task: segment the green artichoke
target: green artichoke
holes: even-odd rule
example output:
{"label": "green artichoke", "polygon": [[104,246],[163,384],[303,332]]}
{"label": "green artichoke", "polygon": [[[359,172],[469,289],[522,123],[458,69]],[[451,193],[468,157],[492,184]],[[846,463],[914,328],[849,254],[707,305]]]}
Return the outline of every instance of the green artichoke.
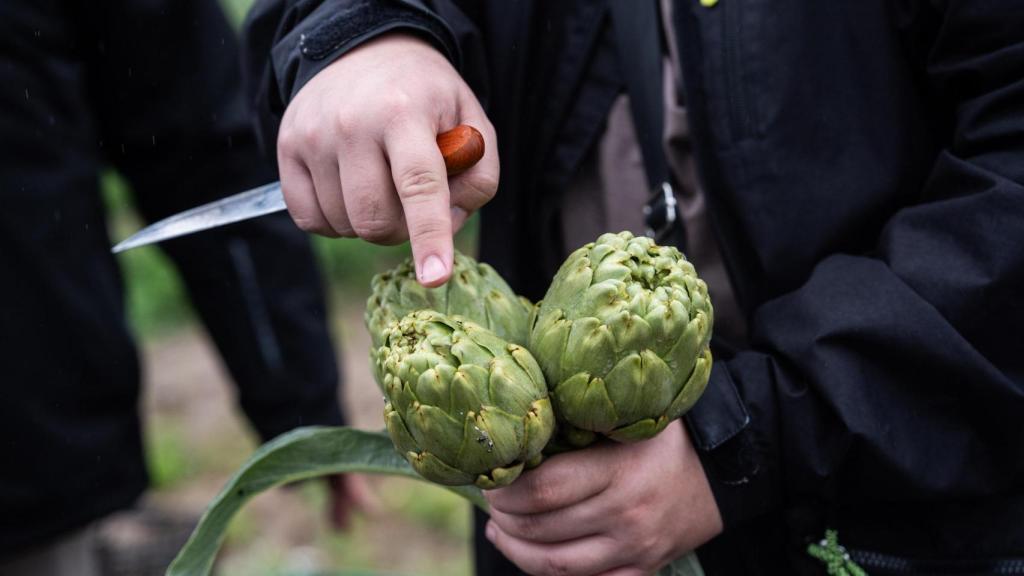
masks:
{"label": "green artichoke", "polygon": [[504,340],[526,346],[529,330],[529,319],[533,306],[529,301],[516,295],[500,275],[492,268],[456,251],[451,279],[444,285],[436,288],[425,288],[417,282],[414,266],[410,258],[392,270],[379,274],[373,278],[371,286],[372,293],[366,304],[364,319],[372,340],[371,361],[378,384],[384,386],[377,368],[376,352],[382,344],[392,324],[411,312],[423,309],[430,309],[449,315],[459,315],[488,329]]}
{"label": "green artichoke", "polygon": [[707,384],[712,359],[708,345],[712,331],[713,311],[705,283],[698,278],[693,267],[676,248],[658,246],[651,240],[624,232],[604,235],[574,252],[562,265],[533,318],[529,344],[549,384],[555,410],[569,443],[583,446],[600,434],[619,441],[636,441],[652,437],[695,404]]}
{"label": "green artichoke", "polygon": [[555,420],[542,372],[533,357],[524,347],[510,343],[477,324],[429,310],[422,310],[410,314],[392,325],[377,356],[387,401],[384,412],[388,432],[396,448],[423,477],[435,482],[448,485],[474,484],[485,489],[507,485],[517,478],[525,466],[539,463],[543,449],[552,435]]}

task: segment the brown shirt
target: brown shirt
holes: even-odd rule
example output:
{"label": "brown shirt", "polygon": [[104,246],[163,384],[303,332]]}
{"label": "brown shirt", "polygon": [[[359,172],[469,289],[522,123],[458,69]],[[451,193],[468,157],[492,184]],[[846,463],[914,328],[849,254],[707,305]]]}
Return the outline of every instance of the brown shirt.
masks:
{"label": "brown shirt", "polygon": [[[562,198],[562,225],[564,246],[577,247],[594,240],[602,233],[628,230],[641,236],[645,230],[642,209],[649,195],[640,149],[631,114],[628,95],[624,94],[617,98],[609,112],[605,128],[596,145],[586,156]],[[664,68],[665,104],[664,152],[676,184],[676,195],[687,238],[687,257],[707,284],[715,312],[715,331],[730,342],[739,344],[745,341],[746,326],[735,297],[710,225],[705,198],[698,181],[691,145],[686,108],[677,98],[673,63],[680,61],[672,34],[665,34],[670,40]],[[670,3],[662,0],[662,14],[667,14]]]}

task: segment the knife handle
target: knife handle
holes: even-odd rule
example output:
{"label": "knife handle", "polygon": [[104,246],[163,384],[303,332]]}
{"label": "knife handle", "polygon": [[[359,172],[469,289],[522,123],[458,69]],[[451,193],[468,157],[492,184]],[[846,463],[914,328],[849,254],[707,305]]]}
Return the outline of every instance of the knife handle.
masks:
{"label": "knife handle", "polygon": [[443,156],[449,178],[469,169],[481,159],[484,153],[484,141],[481,133],[471,126],[463,124],[437,135],[437,144]]}

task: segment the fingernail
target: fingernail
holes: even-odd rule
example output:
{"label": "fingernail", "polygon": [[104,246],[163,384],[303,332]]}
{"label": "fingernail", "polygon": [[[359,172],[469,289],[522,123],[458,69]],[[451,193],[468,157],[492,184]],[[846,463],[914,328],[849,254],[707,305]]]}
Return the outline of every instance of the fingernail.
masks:
{"label": "fingernail", "polygon": [[437,281],[444,277],[446,270],[444,263],[437,255],[431,255],[426,258],[421,265],[420,276],[420,280],[425,283],[429,283]]}
{"label": "fingernail", "polygon": [[493,525],[493,521],[488,521],[485,528],[485,535],[488,540],[492,542],[494,541],[496,534],[496,530]]}

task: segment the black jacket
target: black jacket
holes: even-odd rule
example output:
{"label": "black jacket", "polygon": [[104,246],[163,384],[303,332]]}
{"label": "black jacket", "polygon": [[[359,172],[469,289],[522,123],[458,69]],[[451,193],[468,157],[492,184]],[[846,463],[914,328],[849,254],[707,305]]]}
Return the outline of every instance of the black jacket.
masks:
{"label": "black jacket", "polygon": [[[731,351],[719,346],[707,393],[686,418],[726,524],[726,533],[699,551],[709,573],[789,573],[822,567],[806,561],[805,546],[831,526],[872,574],[903,570],[1024,573],[1024,561],[994,565],[995,559],[1024,558],[1024,306],[1024,6],[1012,0],[719,1],[711,7],[687,0],[675,2],[673,30],[680,44],[684,88],[700,175],[724,258],[749,327],[750,346]],[[503,168],[499,194],[483,211],[482,253],[522,294],[539,299],[565,251],[558,233],[558,194],[592,141],[587,119],[595,116],[584,74],[605,21],[603,2],[306,0],[261,2],[250,22],[250,47],[264,126],[271,138],[285,102],[327,62],[373,34],[398,26],[422,35],[444,50],[485,102],[498,133]]]}
{"label": "black jacket", "polygon": [[[98,182],[103,165],[114,165],[132,185],[138,210],[150,220],[274,179],[257,148],[241,97],[237,39],[217,3],[204,0],[81,2],[76,0],[0,1],[0,558],[40,545],[132,503],[147,485],[139,413],[140,366],[125,317],[122,284],[110,246]],[[337,401],[338,372],[326,325],[323,296],[309,243],[285,215],[168,242],[162,246],[180,271],[194,304],[239,387],[238,400],[264,439],[303,424],[337,424],[341,418]]]}

